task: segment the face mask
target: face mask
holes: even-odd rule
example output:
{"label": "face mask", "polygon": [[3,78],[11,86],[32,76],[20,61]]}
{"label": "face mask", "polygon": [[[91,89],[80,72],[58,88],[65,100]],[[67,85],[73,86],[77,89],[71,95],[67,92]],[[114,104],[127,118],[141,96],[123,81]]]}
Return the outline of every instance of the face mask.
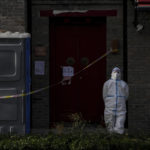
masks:
{"label": "face mask", "polygon": [[120,79],[120,74],[116,72],[112,72],[111,78],[115,80],[118,79]]}

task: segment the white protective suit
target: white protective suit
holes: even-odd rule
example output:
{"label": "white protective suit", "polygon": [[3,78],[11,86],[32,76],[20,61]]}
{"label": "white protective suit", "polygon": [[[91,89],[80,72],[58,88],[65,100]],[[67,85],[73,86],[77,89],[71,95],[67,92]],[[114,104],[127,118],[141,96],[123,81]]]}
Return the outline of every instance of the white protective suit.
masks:
{"label": "white protective suit", "polygon": [[112,79],[110,79],[104,83],[103,90],[103,97],[105,105],[104,115],[105,121],[105,125],[106,123],[107,128],[110,132],[114,132],[116,133],[123,134],[124,132],[124,124],[126,116],[126,101],[128,97],[129,93],[128,87],[127,83],[121,80],[121,73],[119,68],[115,67],[112,71],[111,78]]}

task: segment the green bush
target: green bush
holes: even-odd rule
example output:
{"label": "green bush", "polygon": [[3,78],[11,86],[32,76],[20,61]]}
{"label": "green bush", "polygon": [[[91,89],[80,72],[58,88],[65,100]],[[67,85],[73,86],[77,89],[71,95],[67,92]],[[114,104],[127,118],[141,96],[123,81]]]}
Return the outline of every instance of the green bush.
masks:
{"label": "green bush", "polygon": [[56,132],[50,132],[49,134],[45,135],[28,135],[24,136],[10,135],[5,136],[3,135],[0,136],[0,150],[150,150],[150,136],[141,134],[142,135],[134,136],[113,134],[108,133],[103,127],[92,128],[92,130],[86,130],[86,126],[87,122],[84,121],[81,114],[73,114],[71,117],[73,121],[72,128],[64,128],[64,126],[62,123],[57,125],[56,130]]}
{"label": "green bush", "polygon": [[0,136],[0,150],[149,150],[150,148],[150,138],[146,136],[141,138],[140,137],[124,135],[119,135],[106,133],[98,132],[89,132],[82,130],[82,132],[73,131],[65,133],[58,134],[54,133],[49,133],[48,135],[42,136],[38,135],[18,136]]}

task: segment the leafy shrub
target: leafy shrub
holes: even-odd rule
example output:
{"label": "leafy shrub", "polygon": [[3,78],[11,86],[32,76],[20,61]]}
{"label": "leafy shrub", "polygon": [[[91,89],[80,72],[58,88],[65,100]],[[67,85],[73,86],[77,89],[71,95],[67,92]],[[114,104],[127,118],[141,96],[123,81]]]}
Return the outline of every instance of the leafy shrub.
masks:
{"label": "leafy shrub", "polygon": [[0,136],[0,150],[149,150],[150,148],[150,138],[148,137],[144,138],[144,136],[142,139],[138,137],[134,136],[122,135],[118,135],[106,133],[96,132],[87,132],[83,130],[82,135],[81,132],[72,132],[59,134],[53,133],[49,133],[48,135],[44,136],[37,135],[19,136]]}
{"label": "leafy shrub", "polygon": [[63,129],[65,129],[63,124],[62,123],[57,125],[56,130],[59,130],[55,132],[50,132],[49,134],[45,135],[28,135],[24,136],[10,135],[1,135],[0,138],[0,150],[149,150],[150,148],[150,136],[142,134],[137,136],[129,135],[125,135],[111,134],[107,132],[104,128],[100,127],[95,128],[91,130],[86,130],[86,122],[82,118],[81,114],[75,114],[71,116],[73,120],[74,121],[71,129],[67,128],[67,132]]}

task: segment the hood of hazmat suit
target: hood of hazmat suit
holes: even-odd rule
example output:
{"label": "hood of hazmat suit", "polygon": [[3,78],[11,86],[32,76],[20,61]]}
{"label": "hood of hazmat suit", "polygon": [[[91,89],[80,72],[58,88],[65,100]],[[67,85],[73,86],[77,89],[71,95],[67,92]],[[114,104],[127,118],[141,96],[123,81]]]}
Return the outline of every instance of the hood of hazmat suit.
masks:
{"label": "hood of hazmat suit", "polygon": [[125,133],[124,132],[124,124],[126,116],[126,101],[128,97],[129,93],[129,91],[127,83],[122,80],[121,79],[121,72],[119,68],[115,67],[112,71],[111,75],[111,79],[110,79],[104,83],[103,90],[103,96],[105,107],[104,115],[105,121],[105,123],[107,127],[110,132],[115,132],[121,134]]}
{"label": "hood of hazmat suit", "polygon": [[121,78],[121,72],[119,68],[117,67],[115,67],[112,71],[111,75],[111,79],[116,80],[120,80]]}

